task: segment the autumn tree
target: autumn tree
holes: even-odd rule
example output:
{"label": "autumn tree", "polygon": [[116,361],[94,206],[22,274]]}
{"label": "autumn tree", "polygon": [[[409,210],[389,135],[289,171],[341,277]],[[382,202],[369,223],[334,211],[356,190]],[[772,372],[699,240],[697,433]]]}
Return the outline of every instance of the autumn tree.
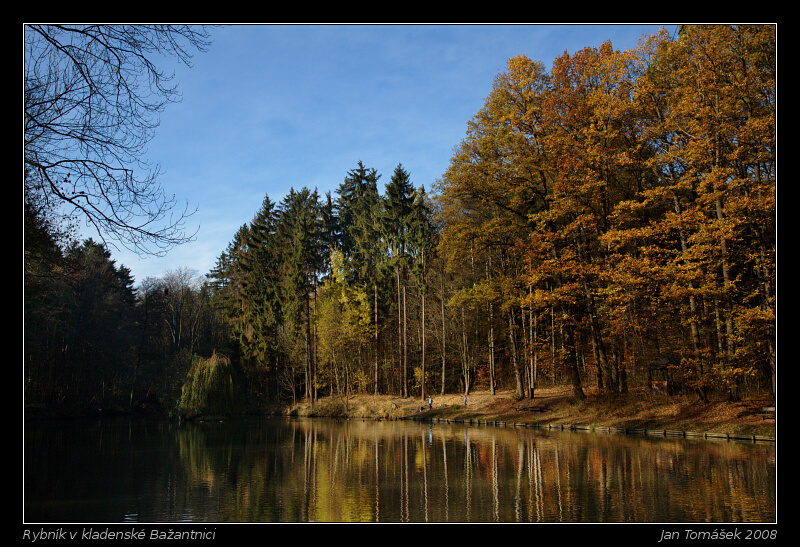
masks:
{"label": "autumn tree", "polygon": [[[507,314],[507,351],[512,363],[519,363],[518,340],[527,340],[528,378],[538,370],[539,352],[548,342],[552,359],[563,358],[573,379],[575,396],[582,397],[581,380],[595,366],[597,386],[613,394],[626,390],[630,372],[650,378],[659,359],[671,364],[669,372],[705,397],[709,389],[725,390],[734,398],[739,386],[751,383],[760,371],[770,377],[774,368],[774,28],[757,26],[684,26],[676,40],[662,33],[644,40],[635,50],[620,52],[608,43],[557,58],[550,71],[524,57],[513,58],[498,78],[483,108],[473,119],[439,187],[442,229],[440,250],[463,284],[450,304],[482,303],[491,319],[496,305]],[[491,323],[482,326],[493,340]]]}
{"label": "autumn tree", "polygon": [[346,402],[350,394],[368,391],[373,385],[371,378],[371,361],[373,330],[372,297],[364,286],[353,285],[347,282],[347,274],[342,252],[333,248],[330,253],[331,275],[322,281],[316,318],[317,324],[320,367],[320,382],[329,385],[331,394],[337,394]]}
{"label": "autumn tree", "polygon": [[634,75],[629,71],[628,53],[617,51],[607,42],[598,48],[586,48],[572,55],[565,54],[555,60],[551,73],[551,86],[546,109],[546,138],[554,179],[546,216],[537,224],[537,228],[548,226],[547,235],[553,237],[550,251],[558,260],[557,284],[560,291],[569,290],[564,296],[572,313],[574,327],[585,321],[590,337],[600,385],[614,394],[623,388],[623,374],[612,354],[620,350],[614,347],[609,312],[605,297],[612,281],[606,269],[608,255],[599,238],[610,229],[610,216],[617,202],[632,195],[641,173],[629,159],[629,150],[636,147],[635,125],[630,106]]}
{"label": "autumn tree", "polygon": [[774,27],[715,25],[683,27],[676,40],[660,39],[650,46],[651,65],[637,82],[637,95],[650,147],[656,152],[648,162],[659,183],[641,193],[639,203],[628,207],[625,216],[629,223],[649,210],[648,226],[649,258],[664,276],[660,289],[663,302],[679,306],[689,326],[691,354],[684,356],[684,373],[705,399],[708,388],[724,386],[735,398],[738,385],[760,371],[774,374],[774,333],[775,93],[775,40]]}
{"label": "autumn tree", "polygon": [[[522,268],[523,255],[519,244],[529,238],[532,226],[530,216],[546,208],[551,176],[541,131],[543,101],[547,93],[549,77],[542,64],[522,56],[509,59],[507,70],[498,76],[484,106],[469,123],[467,135],[457,150],[439,188],[442,207],[441,221],[443,226],[440,250],[452,267],[460,267],[470,272],[469,280],[452,303],[462,305],[467,302],[480,305],[489,318],[502,314],[506,316],[505,327],[518,395],[524,394],[521,352],[523,338],[519,333],[522,327],[521,305],[527,294]],[[494,325],[490,325],[488,347],[494,347]]]}

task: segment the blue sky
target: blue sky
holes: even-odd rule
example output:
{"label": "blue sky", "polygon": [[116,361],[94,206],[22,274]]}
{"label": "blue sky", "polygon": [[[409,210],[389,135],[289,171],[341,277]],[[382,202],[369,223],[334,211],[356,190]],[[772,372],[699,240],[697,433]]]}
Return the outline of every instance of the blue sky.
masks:
{"label": "blue sky", "polygon": [[673,32],[676,25],[369,25],[235,25],[211,30],[214,42],[208,52],[195,55],[192,68],[174,68],[183,102],[168,106],[148,150],[148,160],[161,166],[160,183],[168,195],[198,211],[187,222],[188,231],[198,230],[194,241],[174,248],[163,258],[141,257],[113,248],[111,258],[131,269],[137,285],[147,277],[159,277],[178,268],[189,268],[201,275],[208,273],[239,227],[253,219],[265,195],[279,203],[292,187],[318,189],[321,195],[334,191],[359,161],[379,172],[381,192],[398,164],[403,164],[415,185],[429,188],[446,170],[454,149],[465,135],[467,122],[479,111],[510,56],[523,55],[542,61],[549,70],[555,57],[610,40],[616,49],[633,49],[644,34],[653,34],[662,26]]}

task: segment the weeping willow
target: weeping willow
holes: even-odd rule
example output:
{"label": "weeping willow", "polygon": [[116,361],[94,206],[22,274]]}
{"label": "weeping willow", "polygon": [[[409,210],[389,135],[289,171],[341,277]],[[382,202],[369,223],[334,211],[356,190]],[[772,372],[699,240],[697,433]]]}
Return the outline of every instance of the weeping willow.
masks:
{"label": "weeping willow", "polygon": [[229,416],[234,413],[235,407],[234,378],[233,368],[228,358],[215,353],[209,358],[195,358],[187,374],[177,407],[178,414],[185,419],[191,419],[203,416]]}

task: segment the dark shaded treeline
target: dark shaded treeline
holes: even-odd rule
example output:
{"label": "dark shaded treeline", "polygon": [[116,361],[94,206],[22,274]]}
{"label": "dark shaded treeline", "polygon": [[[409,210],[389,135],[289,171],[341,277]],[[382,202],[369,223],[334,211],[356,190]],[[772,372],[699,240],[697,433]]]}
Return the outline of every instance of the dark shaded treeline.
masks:
{"label": "dark shaded treeline", "polygon": [[27,406],[85,413],[100,408],[174,410],[181,400],[181,414],[202,413],[209,385],[231,394],[216,398],[238,411],[330,395],[345,397],[352,392],[423,396],[430,392],[467,391],[474,385],[515,389],[519,396],[531,396],[542,382],[570,382],[577,398],[591,385],[613,394],[641,387],[695,392],[701,402],[713,394],[731,397],[775,389],[775,30],[772,26],[685,26],[674,40],[664,35],[649,37],[634,51],[618,52],[608,44],[557,58],[551,70],[524,57],[511,58],[430,196],[400,164],[380,192],[378,173],[359,162],[331,196],[303,187],[275,202],[267,195],[252,220],[242,226],[204,279],[184,269],[142,282],[135,292],[129,272],[93,241],[61,245],[44,209],[26,205],[25,276],[25,381]]}
{"label": "dark shaded treeline", "polygon": [[45,209],[26,199],[25,212],[25,267],[23,340],[25,405],[27,410],[67,415],[142,410],[165,411],[165,401],[176,402],[192,355],[210,353],[219,341],[220,332],[210,306],[208,290],[186,270],[170,273],[159,279],[145,279],[136,290],[129,270],[123,266],[118,267],[105,246],[89,239],[80,244],[73,242],[64,244],[63,234],[56,237]]}

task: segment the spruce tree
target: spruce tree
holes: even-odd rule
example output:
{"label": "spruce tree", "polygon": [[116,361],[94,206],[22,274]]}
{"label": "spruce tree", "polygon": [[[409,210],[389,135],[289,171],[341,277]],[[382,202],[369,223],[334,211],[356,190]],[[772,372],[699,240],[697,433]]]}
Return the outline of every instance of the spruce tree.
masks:
{"label": "spruce tree", "polygon": [[403,382],[402,393],[404,397],[408,397],[408,364],[406,299],[407,285],[407,276],[410,264],[409,250],[414,199],[414,187],[406,170],[398,164],[386,189],[385,195],[382,227],[389,249],[389,259],[395,272],[397,291],[398,323],[398,339],[399,357]]}
{"label": "spruce tree", "polygon": [[375,169],[367,169],[360,160],[356,169],[351,170],[337,191],[338,196],[336,204],[340,229],[339,245],[344,257],[344,267],[347,272],[347,282],[356,287],[372,288],[374,321],[373,328],[374,390],[377,395],[379,389],[378,384],[379,296],[379,285],[384,275],[385,263],[384,258],[385,254],[380,225],[382,202],[377,186],[380,176]]}
{"label": "spruce tree", "polygon": [[251,223],[245,237],[247,249],[242,265],[245,283],[244,288],[244,298],[247,303],[246,350],[245,355],[257,379],[263,379],[262,390],[267,390],[266,378],[269,372],[274,372],[273,367],[278,349],[278,328],[281,318],[278,266],[280,260],[276,229],[278,215],[275,204],[266,195],[261,207]]}
{"label": "spruce tree", "polygon": [[314,347],[312,335],[312,301],[316,296],[316,290],[323,262],[324,243],[318,192],[304,188],[299,191],[291,190],[281,203],[279,231],[281,243],[282,306],[287,328],[295,340],[300,339],[304,340],[303,360],[303,373],[305,385],[305,394],[313,401],[316,396]]}

